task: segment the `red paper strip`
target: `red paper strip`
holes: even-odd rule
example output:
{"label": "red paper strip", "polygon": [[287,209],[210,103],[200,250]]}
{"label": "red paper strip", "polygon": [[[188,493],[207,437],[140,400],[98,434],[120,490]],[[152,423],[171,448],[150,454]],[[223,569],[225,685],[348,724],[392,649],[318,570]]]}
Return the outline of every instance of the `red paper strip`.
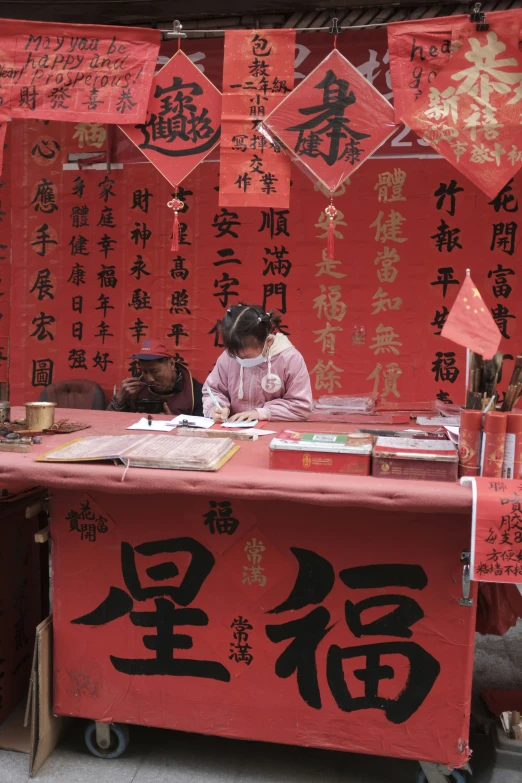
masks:
{"label": "red paper strip", "polygon": [[288,208],[290,195],[290,161],[277,144],[271,144],[257,127],[294,87],[295,30],[241,30],[226,32],[223,83],[222,133],[219,206],[250,206],[280,208]]}
{"label": "red paper strip", "polygon": [[176,186],[218,145],[221,132],[221,93],[201,72],[192,62],[183,51],[179,50],[153,79],[151,95],[148,106],[146,123],[134,126],[124,125],[120,128],[172,185]]}
{"label": "red paper strip", "polygon": [[471,560],[471,578],[477,581],[522,584],[522,485],[520,481],[500,479],[479,478],[477,479],[463,479],[462,483],[471,484],[473,488],[473,522]]}
{"label": "red paper strip", "polygon": [[3,163],[4,147],[6,135],[7,126],[7,122],[0,122],[0,175],[2,174],[3,168]]}
{"label": "red paper strip", "polygon": [[0,39],[0,110],[4,116],[77,121],[116,123],[123,121],[144,122],[149,94],[160,45],[160,31],[150,29],[2,20]]}
{"label": "red paper strip", "polygon": [[395,130],[394,109],[382,96],[336,48],[301,83],[268,117],[265,124],[270,132],[284,144],[312,176],[332,192],[370,156]]}

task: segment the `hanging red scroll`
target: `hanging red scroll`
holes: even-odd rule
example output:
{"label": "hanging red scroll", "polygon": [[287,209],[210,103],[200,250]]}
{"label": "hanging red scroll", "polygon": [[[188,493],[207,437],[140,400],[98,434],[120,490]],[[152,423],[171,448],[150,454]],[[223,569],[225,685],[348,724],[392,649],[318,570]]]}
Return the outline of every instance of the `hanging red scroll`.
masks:
{"label": "hanging red scroll", "polygon": [[185,206],[183,201],[177,197],[177,189],[183,179],[218,145],[221,132],[221,93],[201,72],[183,51],[179,50],[154,78],[145,124],[119,127],[175,188],[174,198],[168,203],[174,214],[172,250],[178,251],[179,233],[178,214]]}
{"label": "hanging red scroll", "polygon": [[3,166],[3,159],[5,139],[6,137],[7,123],[6,121],[0,122],[0,175],[2,174]]}
{"label": "hanging red scroll", "polygon": [[343,181],[361,166],[367,158],[391,136],[395,129],[394,112],[392,106],[357,70],[338,50],[334,49],[270,115],[263,126],[291,152],[293,159],[303,165],[308,174],[321,183],[331,195],[331,202],[325,211],[329,221],[327,255],[329,259],[334,257],[333,239],[334,235],[334,222],[338,212],[332,202],[333,193]]}
{"label": "hanging red scroll", "polygon": [[0,32],[0,111],[2,116],[73,121],[116,123],[123,121],[138,122],[144,121],[150,88],[159,51],[161,36],[158,30],[137,28],[65,24],[3,19]]}
{"label": "hanging red scroll", "polygon": [[488,195],[493,198],[522,166],[522,145],[520,141],[520,127],[522,120],[522,59],[518,47],[521,13],[488,16],[489,31],[477,31],[475,25],[468,22],[465,26],[453,31],[451,45],[446,41],[442,68],[434,72],[424,85],[418,99],[401,91],[400,119]]}
{"label": "hanging red scroll", "polygon": [[226,31],[223,80],[223,102],[219,205],[288,208],[290,196],[290,161],[282,152],[278,144],[270,142],[259,130],[259,125],[294,87],[295,30]]}

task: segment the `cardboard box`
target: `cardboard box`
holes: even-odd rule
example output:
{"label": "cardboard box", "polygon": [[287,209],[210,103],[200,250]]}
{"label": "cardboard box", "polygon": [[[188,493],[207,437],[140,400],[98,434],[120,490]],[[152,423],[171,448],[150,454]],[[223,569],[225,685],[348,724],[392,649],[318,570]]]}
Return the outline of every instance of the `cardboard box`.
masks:
{"label": "cardboard box", "polygon": [[458,453],[452,441],[430,440],[417,440],[410,438],[398,438],[378,437],[373,449],[372,464],[372,475],[379,478],[391,478],[435,481],[456,481],[458,474]]}
{"label": "cardboard box", "polygon": [[337,473],[348,475],[369,475],[372,445],[372,438],[336,433],[314,433],[285,430],[270,442],[270,456],[269,465],[271,469],[278,469],[308,472]]}

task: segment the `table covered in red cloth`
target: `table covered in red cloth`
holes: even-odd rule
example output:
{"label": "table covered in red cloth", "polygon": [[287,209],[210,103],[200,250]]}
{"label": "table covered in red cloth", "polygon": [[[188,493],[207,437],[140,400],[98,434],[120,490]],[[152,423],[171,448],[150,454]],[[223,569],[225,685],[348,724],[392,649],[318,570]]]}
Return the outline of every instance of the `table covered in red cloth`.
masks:
{"label": "table covered in red cloth", "polygon": [[[0,484],[49,487],[53,554],[54,713],[101,721],[139,724],[253,740],[313,746],[438,762],[459,768],[467,759],[476,606],[462,605],[462,551],[470,548],[471,491],[458,485],[270,470],[268,464],[269,436],[241,444],[238,453],[217,473],[129,468],[123,482],[124,467],[111,464],[35,462],[34,457],[77,437],[125,433],[137,414],[59,410],[55,417],[90,423],[91,428],[73,435],[49,436],[29,454],[0,454]],[[297,430],[340,431],[339,424],[291,424]],[[264,428],[279,431],[285,426],[267,422]]]}

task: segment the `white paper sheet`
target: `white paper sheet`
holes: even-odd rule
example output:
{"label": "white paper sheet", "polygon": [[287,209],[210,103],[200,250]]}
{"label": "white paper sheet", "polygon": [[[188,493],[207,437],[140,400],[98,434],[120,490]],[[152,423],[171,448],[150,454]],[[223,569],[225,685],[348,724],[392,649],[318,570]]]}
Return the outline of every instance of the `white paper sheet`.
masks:
{"label": "white paper sheet", "polygon": [[207,429],[211,427],[215,424],[214,420],[210,418],[188,415],[179,415],[171,420],[172,424],[176,426],[180,426],[183,422],[187,422],[189,424],[198,428]]}
{"label": "white paper sheet", "polygon": [[441,416],[433,417],[418,416],[416,420],[418,425],[423,426],[445,426],[460,427],[460,417],[450,417],[452,416],[445,417]]}
{"label": "white paper sheet", "polygon": [[149,427],[148,419],[144,417],[137,422],[127,428],[129,430],[142,430],[152,432],[171,432],[177,426],[170,421],[151,419],[151,424]]}
{"label": "white paper sheet", "polygon": [[233,421],[235,422],[228,421],[221,424],[221,427],[229,429],[242,429],[255,427],[258,423],[258,420],[248,421],[249,422],[241,421]]}

